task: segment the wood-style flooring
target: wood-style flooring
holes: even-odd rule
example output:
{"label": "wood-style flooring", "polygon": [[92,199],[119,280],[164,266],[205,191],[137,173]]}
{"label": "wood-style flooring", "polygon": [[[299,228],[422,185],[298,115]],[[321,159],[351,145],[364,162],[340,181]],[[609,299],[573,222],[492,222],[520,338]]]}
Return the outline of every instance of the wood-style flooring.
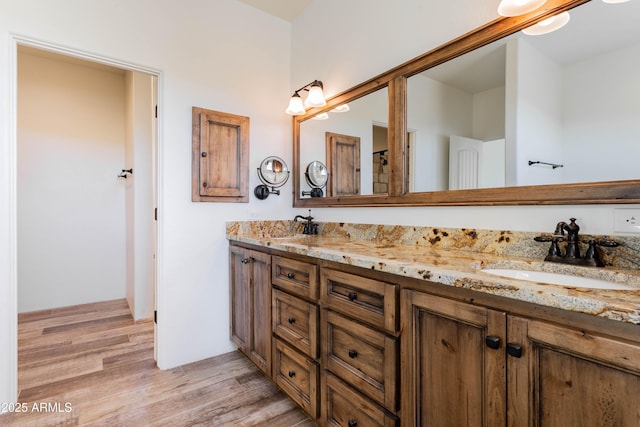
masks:
{"label": "wood-style flooring", "polygon": [[153,356],[153,321],[133,321],[125,299],[21,314],[18,327],[19,399],[8,414],[0,415],[0,426],[40,427],[51,426],[256,426],[260,425],[308,427],[317,425],[249,361],[237,351],[165,371],[157,369]]}

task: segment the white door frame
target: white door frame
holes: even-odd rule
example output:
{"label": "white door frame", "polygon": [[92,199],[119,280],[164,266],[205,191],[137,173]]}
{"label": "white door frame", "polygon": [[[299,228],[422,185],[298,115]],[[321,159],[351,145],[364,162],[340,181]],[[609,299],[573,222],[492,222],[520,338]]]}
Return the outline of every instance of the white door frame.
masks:
{"label": "white door frame", "polygon": [[[11,355],[10,362],[10,368],[13,374],[11,379],[15,386],[14,397],[13,401],[17,401],[18,393],[17,373],[18,369],[17,360],[17,309],[18,305],[17,276],[17,162],[17,56],[18,45],[28,46],[68,56],[99,63],[126,70],[144,73],[157,78],[157,92],[158,117],[156,122],[155,157],[152,161],[155,165],[155,179],[154,186],[156,202],[156,206],[161,212],[162,200],[162,134],[162,104],[163,76],[160,70],[147,67],[84,51],[74,49],[21,35],[10,34],[9,83],[10,90],[9,123],[10,147],[9,151],[10,179],[11,185],[9,205],[10,217],[10,281],[9,285],[10,289],[12,313],[11,322],[12,339],[9,350]],[[154,249],[156,258],[154,291],[157,310],[161,300],[158,283],[161,283],[162,247],[162,215],[158,215],[158,220],[156,224],[156,245]],[[163,342],[161,328],[157,325],[154,353],[157,358],[157,363],[161,368],[163,355],[162,346]]]}

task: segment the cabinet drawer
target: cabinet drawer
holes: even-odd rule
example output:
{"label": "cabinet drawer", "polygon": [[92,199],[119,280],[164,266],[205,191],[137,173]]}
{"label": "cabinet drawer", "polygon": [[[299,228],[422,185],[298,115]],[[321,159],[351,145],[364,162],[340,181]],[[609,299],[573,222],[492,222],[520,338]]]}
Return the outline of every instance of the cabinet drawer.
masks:
{"label": "cabinet drawer", "polygon": [[318,309],[315,305],[276,289],[273,289],[272,296],[272,322],[273,330],[276,335],[308,356],[315,359],[319,357],[318,352]]}
{"label": "cabinet drawer", "polygon": [[300,261],[274,256],[272,263],[272,282],[273,284],[290,293],[315,301],[317,301],[318,296],[317,275],[317,267],[316,265]]}
{"label": "cabinet drawer", "polygon": [[398,309],[398,291],[395,285],[384,282],[362,277],[352,274],[330,269],[321,269],[321,302],[325,307],[342,313],[373,326],[383,329],[392,334],[396,334],[399,328]]}
{"label": "cabinet drawer", "polygon": [[391,411],[395,411],[398,406],[398,390],[397,383],[399,352],[399,344],[396,339],[376,330],[358,323],[339,314],[331,311],[323,311],[322,329],[323,335],[322,365],[344,381]]}
{"label": "cabinet drawer", "polygon": [[274,362],[273,370],[275,383],[285,392],[314,419],[319,418],[319,367],[317,363],[309,359],[298,352],[279,339],[274,338],[274,354],[273,358]]}
{"label": "cabinet drawer", "polygon": [[396,416],[383,409],[370,400],[358,393],[329,373],[323,373],[322,397],[323,403],[322,426],[361,427],[378,426],[389,427],[395,427],[399,425]]}

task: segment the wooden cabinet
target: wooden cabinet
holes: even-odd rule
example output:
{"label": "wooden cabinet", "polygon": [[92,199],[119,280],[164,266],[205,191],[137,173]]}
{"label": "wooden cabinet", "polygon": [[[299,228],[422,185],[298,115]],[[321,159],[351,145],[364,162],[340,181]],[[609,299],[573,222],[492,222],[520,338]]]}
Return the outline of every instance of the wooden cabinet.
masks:
{"label": "wooden cabinet", "polygon": [[333,375],[329,373],[325,373],[322,377],[323,400],[322,398],[323,413],[322,426],[345,427],[396,427],[398,424],[398,420],[395,416],[355,391],[350,387]]}
{"label": "wooden cabinet", "polygon": [[378,278],[390,276],[338,266],[268,254],[254,248],[231,244],[230,251],[231,336],[236,345],[286,393],[323,426],[489,426],[538,427],[573,426],[590,427],[613,426],[640,426],[640,340],[621,339],[631,329],[573,313],[541,318],[543,313],[522,305],[512,310],[508,301],[495,300],[500,310],[457,299],[463,293],[455,288],[442,293],[423,284],[391,283]]}
{"label": "wooden cabinet", "polygon": [[563,426],[640,426],[640,348],[639,344],[539,320],[528,319],[494,310],[415,291],[403,290],[401,294],[402,342],[402,426],[441,426],[460,425],[532,427]]}
{"label": "wooden cabinet", "polygon": [[508,383],[508,425],[528,427],[567,426],[595,427],[614,426],[640,426],[640,345],[623,340],[539,321],[513,316],[508,319],[508,332],[509,342],[519,345],[520,349],[507,357]]}
{"label": "wooden cabinet", "polygon": [[273,256],[273,266],[272,279],[274,285],[291,294],[316,302],[318,298],[318,282],[317,275],[318,267],[314,264],[282,257]]}
{"label": "wooden cabinet", "polygon": [[396,285],[329,268],[323,268],[320,273],[322,356],[322,424],[347,426],[356,425],[394,425],[397,421],[395,413],[398,408],[398,375],[399,347],[397,338],[398,328],[398,293]]}
{"label": "wooden cabinet", "polygon": [[249,202],[249,117],[235,115],[222,112],[193,107],[192,112],[192,202]]}
{"label": "wooden cabinet", "polygon": [[320,411],[320,395],[319,331],[318,326],[319,318],[317,300],[318,267],[314,264],[278,256],[274,256],[271,274],[271,280],[273,285],[272,298],[272,328],[274,333],[273,344],[274,350],[273,363],[274,381],[314,419],[318,419]]}
{"label": "wooden cabinet", "polygon": [[249,357],[263,372],[270,376],[272,371],[271,356],[271,256],[261,252],[235,246],[230,246],[230,297],[231,317],[230,321],[231,337],[233,341],[243,353]]}
{"label": "wooden cabinet", "polygon": [[[402,426],[460,426],[464,425],[491,426],[505,425],[505,361],[504,342],[506,330],[506,314],[500,312],[414,291],[403,290],[401,298],[402,336]],[[493,349],[487,345],[487,338],[497,340],[497,348]]]}
{"label": "wooden cabinet", "polygon": [[318,418],[319,408],[319,403],[318,394],[320,377],[319,374],[319,366],[317,362],[298,352],[281,340],[276,338],[274,341],[274,366],[273,373],[276,384],[284,391],[314,419]]}

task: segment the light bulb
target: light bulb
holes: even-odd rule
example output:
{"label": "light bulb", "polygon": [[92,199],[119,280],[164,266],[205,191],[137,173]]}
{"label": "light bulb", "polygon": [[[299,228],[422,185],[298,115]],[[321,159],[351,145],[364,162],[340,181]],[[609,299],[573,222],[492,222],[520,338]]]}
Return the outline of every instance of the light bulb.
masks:
{"label": "light bulb", "polygon": [[547,0],[502,0],[498,7],[498,12],[501,16],[505,16],[510,17],[522,15],[530,12],[538,8],[544,4]]}
{"label": "light bulb", "polygon": [[534,36],[546,34],[555,31],[559,29],[568,23],[570,19],[570,16],[569,12],[564,12],[559,14],[558,14],[539,22],[536,24],[523,30],[523,33],[529,35]]}

